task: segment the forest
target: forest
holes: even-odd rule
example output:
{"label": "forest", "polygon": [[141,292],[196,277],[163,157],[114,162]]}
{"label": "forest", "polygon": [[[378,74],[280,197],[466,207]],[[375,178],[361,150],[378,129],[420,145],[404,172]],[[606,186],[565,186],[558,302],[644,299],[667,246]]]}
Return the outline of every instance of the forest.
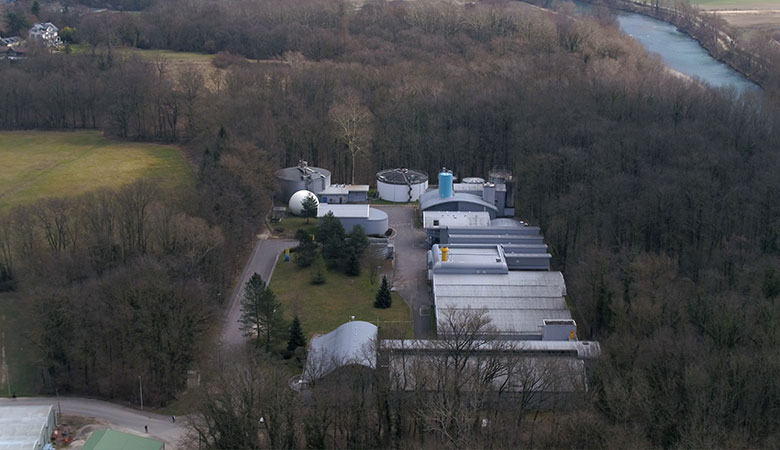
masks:
{"label": "forest", "polygon": [[[227,273],[239,263],[229,258],[250,239],[271,203],[270,171],[303,160],[333,170],[333,181],[349,181],[353,158],[337,131],[333,111],[351,109],[370,116],[355,163],[356,182],[371,183],[376,169],[403,166],[434,172],[444,165],[460,176],[484,176],[492,167],[509,167],[517,178],[518,217],[540,227],[554,255],[554,268],[564,272],[581,337],[600,340],[604,354],[592,373],[592,387],[555,427],[519,428],[517,442],[492,444],[476,433],[466,446],[525,445],[557,447],[775,447],[780,433],[780,331],[780,208],[778,79],[769,80],[761,92],[747,94],[715,89],[671,75],[659,61],[621,33],[608,13],[582,19],[528,8],[512,2],[484,2],[468,8],[448,3],[369,2],[357,10],[339,1],[238,0],[233,2],[172,0],[155,2],[141,13],[86,14],[74,8],[51,16],[76,30],[74,41],[89,51],[69,54],[42,54],[13,64],[0,60],[0,129],[96,128],[121,139],[175,142],[187,148],[199,167],[197,193],[168,213],[215,239],[212,244],[192,242],[185,255],[216,245],[220,270]],[[94,308],[114,296],[133,308],[132,290],[120,289],[124,279],[139,278],[153,295],[176,299],[182,312],[210,299],[188,294],[194,281],[225,290],[225,275],[212,273],[206,261],[189,261],[201,270],[195,281],[184,256],[167,263],[164,227],[156,229],[145,253],[116,242],[117,268],[94,273],[101,265],[75,265],[83,270],[42,281],[34,268],[41,259],[65,271],[68,252],[42,248],[12,268],[22,291],[47,296],[26,288],[37,283],[54,290],[62,308]],[[120,353],[111,367],[89,366],[97,354],[63,355],[51,344],[45,358],[71,392],[129,396],[128,385],[93,383],[91,371],[108,380],[117,368],[135,364]],[[350,445],[347,433],[359,418],[346,414],[311,422],[308,434],[291,429],[285,447]],[[121,46],[215,53],[224,67],[212,73],[116,51]],[[354,437],[364,446],[414,445],[427,427],[414,421]],[[168,349],[173,361],[162,365],[175,381],[158,395],[161,402],[175,395],[197,338],[180,349]],[[24,255],[24,211],[9,214],[5,246],[13,256]],[[181,332],[201,337],[201,308]],[[88,240],[65,241],[66,248],[87,258]],[[224,371],[252,384],[260,371]],[[63,280],[90,295],[57,289]],[[97,327],[101,316],[84,315],[85,325]],[[279,391],[261,393],[287,405]],[[107,339],[100,355],[113,351]],[[283,413],[277,432],[289,423]],[[377,408],[370,417],[394,410]],[[77,202],[99,202],[90,196]]]}

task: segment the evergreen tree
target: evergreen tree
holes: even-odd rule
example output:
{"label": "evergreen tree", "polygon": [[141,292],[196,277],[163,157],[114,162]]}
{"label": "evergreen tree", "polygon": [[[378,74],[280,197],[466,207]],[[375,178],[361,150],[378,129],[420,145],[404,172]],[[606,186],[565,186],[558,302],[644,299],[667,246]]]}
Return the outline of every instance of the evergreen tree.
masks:
{"label": "evergreen tree", "polygon": [[295,236],[298,241],[298,245],[295,251],[294,257],[294,261],[297,266],[302,268],[311,266],[315,259],[317,251],[315,243],[312,238],[312,235],[304,230],[299,229],[296,233]]}
{"label": "evergreen tree", "polygon": [[385,309],[391,307],[392,299],[390,290],[386,276],[383,276],[382,282],[378,291],[376,297],[374,304],[375,308]]}
{"label": "evergreen tree", "polygon": [[283,335],[286,327],[282,314],[282,306],[271,289],[267,287],[259,274],[255,273],[245,285],[244,296],[241,301],[241,309],[240,328],[246,336],[255,336],[255,343],[257,349],[262,345],[267,353],[272,345],[277,342]]}
{"label": "evergreen tree", "polygon": [[302,329],[299,318],[296,314],[289,328],[289,333],[287,349],[289,352],[293,352],[296,348],[300,347],[304,347],[306,344],[306,339]]}
{"label": "evergreen tree", "polygon": [[308,194],[302,201],[302,216],[306,218],[306,223],[309,224],[309,219],[317,216],[318,206],[318,202],[314,196]]}
{"label": "evergreen tree", "polygon": [[317,285],[325,284],[327,280],[326,275],[326,268],[324,260],[320,253],[316,252],[313,264],[311,283]]}
{"label": "evergreen tree", "polygon": [[362,257],[365,251],[369,245],[369,241],[367,237],[363,228],[359,225],[355,225],[350,233],[347,234],[347,239],[348,247],[350,252],[355,253],[358,258]]}
{"label": "evergreen tree", "polygon": [[31,8],[31,9],[32,14],[39,18],[40,12],[40,5],[38,1],[39,0],[35,0],[32,5]]}
{"label": "evergreen tree", "polygon": [[348,260],[347,261],[346,270],[346,274],[350,276],[359,276],[361,271],[360,261],[356,253],[352,251]]}
{"label": "evergreen tree", "polygon": [[339,219],[334,216],[331,212],[322,218],[316,233],[316,240],[322,244],[322,255],[329,267],[340,267],[343,263],[347,256],[346,233]]}

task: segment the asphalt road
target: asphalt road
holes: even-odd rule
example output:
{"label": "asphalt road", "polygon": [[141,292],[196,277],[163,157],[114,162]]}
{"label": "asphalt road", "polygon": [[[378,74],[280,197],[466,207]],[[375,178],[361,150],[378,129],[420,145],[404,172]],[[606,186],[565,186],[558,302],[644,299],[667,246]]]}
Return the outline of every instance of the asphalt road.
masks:
{"label": "asphalt road", "polygon": [[424,230],[414,227],[416,209],[409,206],[381,206],[380,209],[388,214],[390,227],[396,231],[396,236],[392,239],[395,249],[393,287],[404,299],[410,307],[412,314],[414,337],[418,339],[434,338],[430,318],[431,311],[430,306],[432,301],[427,279],[426,255],[428,247],[425,243],[426,234]]}
{"label": "asphalt road", "polygon": [[[54,405],[55,411],[59,412],[60,407],[62,414],[96,418],[101,420],[118,430],[132,433],[141,436],[146,436],[163,440],[166,444],[166,449],[179,449],[188,448],[183,444],[186,433],[187,422],[185,417],[177,417],[175,424],[171,417],[135,410],[111,403],[97,400],[78,398],[60,397],[59,402],[56,397],[38,397],[34,398],[0,399],[0,406],[21,405]],[[144,434],[144,425],[148,426],[149,434]]]}
{"label": "asphalt road", "polygon": [[246,339],[240,331],[238,321],[241,315],[240,306],[240,299],[244,294],[244,286],[254,273],[258,273],[267,284],[270,280],[276,259],[284,249],[296,246],[298,241],[292,240],[270,239],[260,239],[255,246],[238,283],[233,291],[220,338],[221,345],[228,347],[233,347],[246,344]]}

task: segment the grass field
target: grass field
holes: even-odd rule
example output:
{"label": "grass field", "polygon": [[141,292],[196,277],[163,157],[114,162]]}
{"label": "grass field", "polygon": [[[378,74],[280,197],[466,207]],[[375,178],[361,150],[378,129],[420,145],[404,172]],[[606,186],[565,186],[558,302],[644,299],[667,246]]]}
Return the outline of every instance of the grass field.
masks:
{"label": "grass field", "polygon": [[[18,396],[37,394],[40,385],[39,362],[35,360],[31,342],[26,335],[30,321],[28,307],[12,294],[0,294],[0,358],[5,358],[0,363],[0,396],[5,397],[14,393]],[[6,363],[8,371],[8,377],[6,373]]]}
{"label": "grass field", "polygon": [[[413,334],[409,308],[397,293],[392,292],[392,307],[384,310],[372,307],[379,284],[371,285],[367,269],[362,271],[360,277],[349,277],[341,273],[329,271],[326,284],[313,286],[310,282],[312,268],[300,269],[293,263],[284,261],[282,256],[276,265],[270,286],[284,306],[286,316],[290,320],[296,312],[300,318],[304,331],[309,339],[315,334],[330,332],[354,316],[356,320],[361,320],[378,324],[383,335],[400,333],[402,337],[411,338]],[[389,266],[383,268],[383,273],[391,270]],[[381,275],[377,278],[381,281]]]}
{"label": "grass field", "polygon": [[48,197],[76,195],[99,188],[115,188],[141,178],[158,181],[163,188],[180,188],[191,186],[194,181],[192,171],[182,153],[174,147],[142,143],[116,142],[105,138],[98,131],[56,132],[21,131],[0,133],[0,209]]}

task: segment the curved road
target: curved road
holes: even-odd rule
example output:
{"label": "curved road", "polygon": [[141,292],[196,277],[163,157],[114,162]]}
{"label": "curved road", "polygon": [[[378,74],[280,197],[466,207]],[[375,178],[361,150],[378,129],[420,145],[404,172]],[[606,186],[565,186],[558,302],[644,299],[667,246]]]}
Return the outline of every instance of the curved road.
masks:
{"label": "curved road", "polygon": [[[188,423],[185,417],[179,417],[174,424],[171,417],[133,409],[109,402],[75,397],[60,397],[58,402],[57,397],[36,397],[32,398],[0,399],[0,406],[19,405],[54,405],[56,410],[60,407],[63,414],[95,418],[103,421],[115,428],[144,436],[144,425],[148,426],[149,436],[165,441],[167,449],[187,448],[185,441]],[[220,337],[220,342],[225,345],[236,346],[243,344],[245,340],[239,329],[240,305],[239,299],[243,296],[243,287],[247,280],[256,272],[260,274],[265,282],[269,282],[278,255],[285,249],[296,245],[298,241],[290,240],[260,239],[255,246],[242,274],[238,284],[233,290]]]}

